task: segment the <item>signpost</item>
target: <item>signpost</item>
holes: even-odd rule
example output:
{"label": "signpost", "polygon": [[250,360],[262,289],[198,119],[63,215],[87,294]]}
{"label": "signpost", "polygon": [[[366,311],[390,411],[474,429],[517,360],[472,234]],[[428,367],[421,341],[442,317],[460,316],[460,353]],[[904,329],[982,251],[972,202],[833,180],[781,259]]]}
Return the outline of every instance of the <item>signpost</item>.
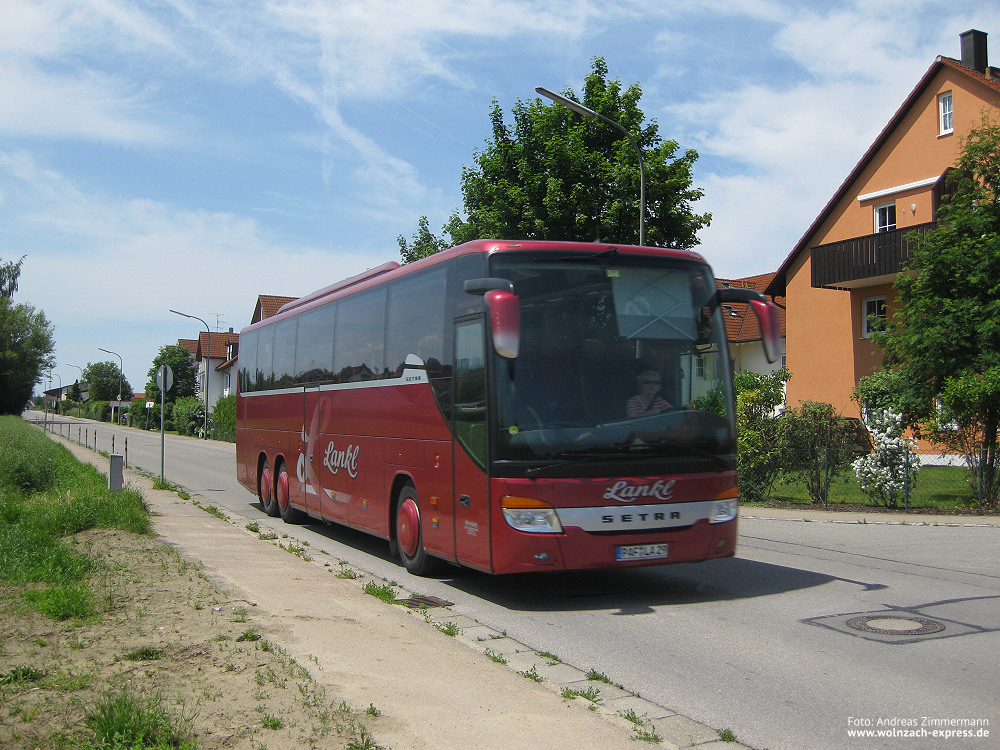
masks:
{"label": "signpost", "polygon": [[165,474],[164,470],[165,462],[165,392],[171,389],[173,382],[173,374],[171,369],[167,364],[163,364],[157,369],[156,380],[156,384],[161,394],[161,413],[160,417],[161,429],[161,484],[165,484]]}

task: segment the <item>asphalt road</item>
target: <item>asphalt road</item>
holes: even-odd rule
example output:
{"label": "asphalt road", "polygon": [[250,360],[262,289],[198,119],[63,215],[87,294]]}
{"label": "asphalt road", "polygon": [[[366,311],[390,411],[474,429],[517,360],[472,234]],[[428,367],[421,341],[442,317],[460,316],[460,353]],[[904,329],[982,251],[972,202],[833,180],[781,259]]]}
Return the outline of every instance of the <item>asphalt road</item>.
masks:
{"label": "asphalt road", "polygon": [[[829,515],[744,509],[737,558],[614,572],[494,577],[458,568],[438,579],[414,578],[389,556],[387,543],[343,528],[318,524],[290,527],[264,515],[254,497],[236,482],[233,445],[167,436],[165,475],[201,501],[308,542],[310,546],[395,582],[411,592],[438,596],[455,603],[454,610],[582,669],[594,669],[645,698],[711,726],[731,729],[742,744],[773,750],[839,750],[843,748],[1000,748],[1000,706],[997,687],[1000,646],[1000,530],[997,520],[951,519],[947,525],[900,524],[874,513],[862,524]],[[129,464],[160,475],[160,434],[98,425],[98,450],[109,452],[112,431],[120,453],[127,435]],[[858,732],[894,732],[894,738],[851,737]],[[77,439],[77,426],[66,426],[62,433]]]}

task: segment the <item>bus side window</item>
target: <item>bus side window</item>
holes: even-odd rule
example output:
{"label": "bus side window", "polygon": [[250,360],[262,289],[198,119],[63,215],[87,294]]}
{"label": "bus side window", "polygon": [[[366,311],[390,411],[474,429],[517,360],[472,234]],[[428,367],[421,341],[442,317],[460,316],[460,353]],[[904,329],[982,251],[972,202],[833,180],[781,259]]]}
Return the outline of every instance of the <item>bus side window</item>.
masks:
{"label": "bus side window", "polygon": [[481,466],[485,467],[487,458],[486,407],[484,329],[482,319],[456,324],[455,349],[454,431],[457,438],[470,456]]}
{"label": "bus side window", "polygon": [[355,382],[384,378],[384,338],[386,314],[386,291],[384,286],[339,301],[336,317],[334,343],[334,370],[338,382]]}
{"label": "bus side window", "polygon": [[445,295],[446,269],[439,268],[397,281],[390,286],[387,321],[386,367],[392,376],[398,376],[403,372],[406,355],[417,354],[429,368],[435,364],[439,369],[444,358],[441,333],[445,320]]}

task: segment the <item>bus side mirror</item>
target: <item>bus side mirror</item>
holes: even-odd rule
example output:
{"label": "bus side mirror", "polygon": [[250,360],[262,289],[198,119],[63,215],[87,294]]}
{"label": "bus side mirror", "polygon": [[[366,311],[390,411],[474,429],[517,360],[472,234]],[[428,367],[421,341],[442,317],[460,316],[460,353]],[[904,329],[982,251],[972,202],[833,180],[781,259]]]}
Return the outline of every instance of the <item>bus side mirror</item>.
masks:
{"label": "bus side mirror", "polygon": [[520,309],[519,298],[510,291],[494,289],[486,292],[484,296],[489,312],[491,332],[494,348],[498,355],[507,359],[516,359],[519,353],[520,333]]}
{"label": "bus side mirror", "polygon": [[753,300],[749,302],[758,320],[760,326],[765,357],[769,363],[773,363],[779,359],[781,354],[781,341],[779,315],[777,306],[765,301]]}

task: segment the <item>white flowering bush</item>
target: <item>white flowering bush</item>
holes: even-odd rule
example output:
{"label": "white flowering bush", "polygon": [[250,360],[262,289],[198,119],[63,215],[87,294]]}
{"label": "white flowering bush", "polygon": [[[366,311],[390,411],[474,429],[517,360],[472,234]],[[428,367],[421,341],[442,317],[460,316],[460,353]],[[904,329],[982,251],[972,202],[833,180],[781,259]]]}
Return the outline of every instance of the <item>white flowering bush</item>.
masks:
{"label": "white flowering bush", "polygon": [[892,508],[898,507],[899,500],[908,490],[912,492],[921,463],[915,453],[915,442],[903,435],[904,428],[901,414],[891,409],[879,409],[869,414],[865,422],[873,441],[873,452],[854,461],[853,466],[861,488],[873,502]]}

